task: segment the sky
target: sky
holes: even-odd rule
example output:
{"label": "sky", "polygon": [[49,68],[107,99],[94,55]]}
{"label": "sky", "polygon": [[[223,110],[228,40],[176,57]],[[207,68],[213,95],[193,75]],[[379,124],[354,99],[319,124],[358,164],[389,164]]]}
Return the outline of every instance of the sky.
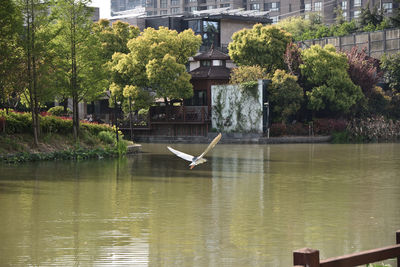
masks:
{"label": "sky", "polygon": [[110,16],[110,9],[111,5],[110,4],[110,0],[92,0],[92,2],[91,6],[98,7],[100,8],[100,18],[109,18]]}

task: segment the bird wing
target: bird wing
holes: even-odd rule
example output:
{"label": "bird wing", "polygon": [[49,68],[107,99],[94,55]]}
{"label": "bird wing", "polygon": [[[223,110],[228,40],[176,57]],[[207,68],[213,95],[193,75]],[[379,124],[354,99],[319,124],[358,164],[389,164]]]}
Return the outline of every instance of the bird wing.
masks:
{"label": "bird wing", "polygon": [[173,153],[179,157],[185,160],[189,161],[193,161],[194,156],[178,151],[168,146],[166,147]]}
{"label": "bird wing", "polygon": [[219,133],[208,146],[206,149],[198,158],[199,159],[205,156],[205,154],[209,152],[219,141],[221,139],[222,135],[223,134]]}

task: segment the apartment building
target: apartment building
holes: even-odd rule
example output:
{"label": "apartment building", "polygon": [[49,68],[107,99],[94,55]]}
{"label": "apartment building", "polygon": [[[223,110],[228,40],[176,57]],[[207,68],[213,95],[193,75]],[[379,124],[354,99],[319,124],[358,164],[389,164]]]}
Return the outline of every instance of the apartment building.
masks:
{"label": "apartment building", "polygon": [[225,8],[230,9],[237,9],[242,8],[249,11],[269,11],[269,15],[273,22],[277,22],[282,19],[291,16],[304,15],[306,18],[311,13],[319,13],[323,18],[325,23],[330,24],[334,22],[336,17],[335,9],[341,8],[344,16],[347,21],[360,16],[362,7],[364,7],[369,3],[371,9],[375,6],[384,10],[385,15],[390,16],[398,5],[394,0],[111,0],[111,15],[115,16],[126,10],[133,9],[140,7],[144,8],[147,16],[174,15],[189,12],[195,12],[205,10]]}

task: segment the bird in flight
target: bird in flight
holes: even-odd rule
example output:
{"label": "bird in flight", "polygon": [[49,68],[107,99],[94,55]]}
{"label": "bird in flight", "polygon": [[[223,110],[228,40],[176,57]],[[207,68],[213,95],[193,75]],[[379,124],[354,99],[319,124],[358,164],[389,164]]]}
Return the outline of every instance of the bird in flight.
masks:
{"label": "bird in flight", "polygon": [[208,146],[205,150],[201,155],[197,157],[178,151],[168,146],[167,147],[170,151],[179,157],[186,160],[191,162],[189,166],[190,166],[190,169],[192,169],[197,165],[204,163],[207,161],[204,157],[206,153],[207,153],[218,143],[222,136],[220,132]]}

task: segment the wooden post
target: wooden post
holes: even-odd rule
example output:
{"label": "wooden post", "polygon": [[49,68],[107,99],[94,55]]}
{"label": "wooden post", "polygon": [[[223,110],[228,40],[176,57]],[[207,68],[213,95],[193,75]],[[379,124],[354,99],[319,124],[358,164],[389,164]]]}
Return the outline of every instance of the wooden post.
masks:
{"label": "wooden post", "polygon": [[[400,230],[397,230],[396,233],[396,244],[400,244]],[[400,257],[397,257],[397,267],[400,267]]]}
{"label": "wooden post", "polygon": [[293,262],[295,266],[297,265],[311,267],[318,267],[320,266],[319,257],[319,251],[317,250],[306,248],[302,248],[304,249],[300,249],[293,252]]}

